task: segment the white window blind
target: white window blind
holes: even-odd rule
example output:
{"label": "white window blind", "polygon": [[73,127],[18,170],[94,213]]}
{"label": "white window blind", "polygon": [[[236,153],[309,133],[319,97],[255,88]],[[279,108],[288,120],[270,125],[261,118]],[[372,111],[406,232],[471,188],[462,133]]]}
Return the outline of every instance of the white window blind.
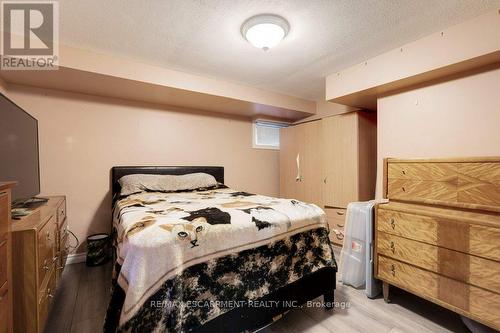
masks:
{"label": "white window blind", "polygon": [[279,132],[280,128],[287,127],[288,125],[284,123],[272,122],[268,121],[256,120],[253,126],[253,148],[274,149],[279,149],[280,144],[279,137]]}

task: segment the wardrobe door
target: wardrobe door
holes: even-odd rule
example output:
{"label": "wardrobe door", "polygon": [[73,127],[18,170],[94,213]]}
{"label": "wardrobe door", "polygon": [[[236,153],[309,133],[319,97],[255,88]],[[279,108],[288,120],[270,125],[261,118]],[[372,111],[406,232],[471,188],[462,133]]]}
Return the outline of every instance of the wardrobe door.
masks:
{"label": "wardrobe door", "polygon": [[295,125],[290,127],[280,129],[280,154],[279,152],[280,160],[280,197],[285,198],[297,198],[298,194],[298,182],[296,178],[298,174],[297,164],[296,160],[299,153],[298,141],[298,129]]}
{"label": "wardrobe door", "polygon": [[322,119],[322,153],[323,159],[322,163],[323,193],[323,202],[325,206],[342,208],[346,208],[348,203],[354,201],[358,201],[358,116],[356,112],[344,114],[325,118]]}
{"label": "wardrobe door", "polygon": [[299,169],[300,179],[298,183],[298,190],[299,192],[297,198],[302,201],[309,203],[313,203],[321,207],[322,205],[322,197],[321,184],[322,180],[321,173],[322,168],[321,167],[322,160],[321,155],[321,121],[314,121],[295,126],[298,128],[299,150]]}

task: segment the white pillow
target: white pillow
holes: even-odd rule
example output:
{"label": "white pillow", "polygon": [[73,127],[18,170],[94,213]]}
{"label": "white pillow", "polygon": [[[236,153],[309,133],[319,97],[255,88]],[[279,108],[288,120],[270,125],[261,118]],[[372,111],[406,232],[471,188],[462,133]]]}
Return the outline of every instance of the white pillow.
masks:
{"label": "white pillow", "polygon": [[150,191],[169,192],[185,190],[194,190],[200,188],[212,187],[217,185],[216,179],[211,175],[204,173],[191,173],[193,174],[179,175],[165,175],[143,174],[134,174],[123,176],[118,181],[121,187],[120,195],[123,196],[145,191]]}

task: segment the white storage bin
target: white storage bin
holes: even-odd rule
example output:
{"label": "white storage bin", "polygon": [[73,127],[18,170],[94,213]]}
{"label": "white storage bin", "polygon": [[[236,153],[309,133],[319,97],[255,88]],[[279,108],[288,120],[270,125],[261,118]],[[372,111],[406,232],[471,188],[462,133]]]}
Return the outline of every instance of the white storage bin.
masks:
{"label": "white storage bin", "polygon": [[372,298],[377,296],[381,290],[380,282],[374,279],[373,247],[374,237],[374,205],[378,202],[374,201],[366,202],[353,202],[348,205],[345,227],[345,233],[344,244],[341,252],[340,267],[341,277],[343,284],[350,285],[356,288],[364,288],[368,297]]}

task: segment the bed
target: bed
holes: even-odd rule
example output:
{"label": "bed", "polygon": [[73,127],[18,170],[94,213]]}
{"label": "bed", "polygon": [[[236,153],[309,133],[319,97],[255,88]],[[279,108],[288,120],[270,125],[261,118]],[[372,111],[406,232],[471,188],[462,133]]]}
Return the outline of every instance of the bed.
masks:
{"label": "bed", "polygon": [[[111,173],[113,200],[113,233],[115,258],[112,294],[104,325],[104,332],[234,332],[253,331],[271,323],[290,310],[323,295],[323,306],[327,309],[333,308],[337,266],[328,236],[328,227],[324,213],[319,207],[294,200],[280,199],[234,190],[224,186],[224,167],[113,167]],[[216,179],[218,185],[208,188],[168,192],[147,191],[121,196],[120,178],[129,175],[147,174],[166,175],[187,175],[197,173],[210,174]]]}

